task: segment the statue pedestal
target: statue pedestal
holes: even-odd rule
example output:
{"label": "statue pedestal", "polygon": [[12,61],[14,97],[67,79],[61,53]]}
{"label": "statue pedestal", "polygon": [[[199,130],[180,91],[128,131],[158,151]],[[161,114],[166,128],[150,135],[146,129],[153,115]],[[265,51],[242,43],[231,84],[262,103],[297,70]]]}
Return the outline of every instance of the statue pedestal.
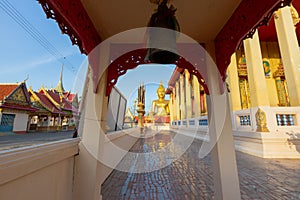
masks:
{"label": "statue pedestal", "polygon": [[163,125],[171,123],[170,122],[170,116],[154,116],[154,119],[155,125],[161,125],[159,124]]}

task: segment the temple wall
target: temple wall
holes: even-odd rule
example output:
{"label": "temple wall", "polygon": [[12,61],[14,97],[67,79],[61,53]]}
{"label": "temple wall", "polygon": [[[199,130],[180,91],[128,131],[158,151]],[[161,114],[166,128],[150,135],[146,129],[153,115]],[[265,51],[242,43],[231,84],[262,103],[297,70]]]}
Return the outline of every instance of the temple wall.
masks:
{"label": "temple wall", "polygon": [[25,133],[27,131],[28,117],[29,115],[27,113],[23,112],[12,112],[9,110],[1,113],[0,114],[0,124],[1,122],[3,113],[6,114],[14,115],[13,124],[13,126],[12,131],[16,133]]}
{"label": "temple wall", "polygon": [[[258,128],[256,117],[257,108],[246,109],[232,112],[232,126],[236,150],[252,155],[265,158],[300,158],[300,107],[259,107],[266,114],[266,124],[267,132],[261,132],[257,130]],[[201,140],[208,141],[208,132],[209,128],[208,123],[207,116],[203,116],[189,119],[171,121],[171,129],[176,131],[178,133],[187,135]]]}
{"label": "temple wall", "polygon": [[0,199],[7,200],[13,199],[14,200],[30,200],[34,199],[53,200],[72,200],[73,171],[74,165],[74,158],[78,151],[78,145],[79,139],[68,139],[35,146],[30,146],[22,148],[10,150],[2,151],[0,155]]}
{"label": "temple wall", "polygon": [[13,132],[17,133],[19,133],[17,132],[22,133],[26,132],[27,128],[28,118],[28,114],[24,113],[16,113],[14,123],[13,130]]}

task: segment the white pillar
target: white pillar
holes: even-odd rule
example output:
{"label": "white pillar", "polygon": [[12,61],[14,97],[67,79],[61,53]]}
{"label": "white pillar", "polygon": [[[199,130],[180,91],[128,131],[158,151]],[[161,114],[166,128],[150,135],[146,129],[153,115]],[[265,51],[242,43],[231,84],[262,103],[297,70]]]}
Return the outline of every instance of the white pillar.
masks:
{"label": "white pillar", "polygon": [[[214,180],[215,198],[217,199],[236,200],[240,199],[240,191],[238,175],[235,152],[234,142],[232,132],[232,127],[230,113],[229,100],[227,95],[227,102],[225,108],[223,105],[224,101],[218,101],[218,96],[220,96],[219,72],[212,59],[208,56],[206,60],[207,64],[207,69],[208,80],[207,84],[209,88],[210,95],[207,95],[207,102],[208,114],[210,133],[210,142],[217,141],[213,148],[211,152],[214,176]],[[205,44],[207,50],[213,57],[215,54],[214,45],[213,41]],[[225,109],[226,116],[220,116],[218,113],[224,110],[221,109]],[[221,125],[221,132],[218,136],[218,130]],[[225,119],[221,118],[225,117]]]}
{"label": "white pillar", "polygon": [[48,116],[47,123],[48,128],[51,124],[51,116]]}
{"label": "white pillar", "polygon": [[170,116],[170,122],[171,124],[173,120],[174,122],[174,108],[175,110],[174,99],[173,101],[174,97],[173,98],[174,95],[172,91],[170,94],[169,106]]}
{"label": "white pillar", "polygon": [[102,199],[101,192],[101,185],[104,181],[106,177],[105,174],[112,170],[101,162],[104,155],[104,146],[106,126],[107,102],[108,98],[106,94],[107,72],[110,44],[105,42],[100,48],[104,50],[99,55],[99,70],[107,69],[103,72],[98,84],[98,88],[96,93],[93,92],[92,73],[88,70],[87,78],[84,89],[84,98],[82,98],[84,105],[81,109],[82,112],[80,121],[80,125],[78,130],[81,137],[81,141],[79,147],[80,154],[75,159],[75,166],[73,200],[89,199],[94,200]]}
{"label": "white pillar", "polygon": [[[74,193],[73,197],[75,200],[88,199],[100,199],[100,194],[99,185],[96,184],[100,178],[97,174],[98,166],[98,153],[101,147],[99,144],[103,138],[101,137],[100,130],[102,107],[101,103],[105,94],[103,87],[99,84],[98,92],[96,93],[93,92],[93,86],[92,81],[89,81],[87,88],[87,92],[86,96],[84,100],[85,101],[84,112],[81,116],[81,121],[83,121],[80,125],[79,129],[81,137],[81,141],[79,145],[80,154],[75,160],[75,176]],[[88,74],[88,78],[91,80],[91,74]],[[99,81],[103,83],[105,81]]]}
{"label": "white pillar", "polygon": [[230,92],[229,96],[230,96],[231,107],[233,111],[240,110],[241,110],[241,101],[240,97],[239,80],[237,68],[236,54],[234,53],[231,57],[231,62],[228,68],[228,81]]}
{"label": "white pillar", "polygon": [[177,120],[180,120],[181,119],[180,112],[180,97],[179,90],[180,92],[179,83],[178,81],[180,80],[177,80],[175,84],[176,101],[176,114]]}
{"label": "white pillar", "polygon": [[256,31],[252,39],[250,38],[243,41],[245,50],[245,55],[247,64],[248,80],[249,81],[250,93],[251,107],[266,106],[270,106],[270,105],[267,88],[264,71],[262,58],[260,45],[259,40],[258,32]]}
{"label": "white pillar", "polygon": [[276,12],[275,18],[274,16],[277,35],[283,64],[284,68],[285,75],[291,106],[300,106],[300,55],[298,43],[294,25],[290,9],[291,9],[288,5],[287,7],[282,8]]}
{"label": "white pillar", "polygon": [[[189,70],[185,70],[185,87],[186,85],[185,89],[186,93],[185,91],[186,97],[185,96],[186,102],[186,117],[187,119],[192,118],[192,110],[191,93],[191,87],[190,76],[191,76],[188,71]],[[188,125],[188,122],[187,123]]]}
{"label": "white pillar", "polygon": [[187,119],[186,118],[186,110],[185,97],[186,99],[185,95],[185,91],[184,80],[185,82],[183,75],[184,74],[180,74],[180,79],[179,77],[180,81],[180,104],[181,116],[181,120]]}
{"label": "white pillar", "polygon": [[200,107],[201,109],[200,100],[200,85],[197,77],[193,75],[193,79],[194,95],[194,105],[195,113],[195,117],[197,117],[201,115],[201,111]]}

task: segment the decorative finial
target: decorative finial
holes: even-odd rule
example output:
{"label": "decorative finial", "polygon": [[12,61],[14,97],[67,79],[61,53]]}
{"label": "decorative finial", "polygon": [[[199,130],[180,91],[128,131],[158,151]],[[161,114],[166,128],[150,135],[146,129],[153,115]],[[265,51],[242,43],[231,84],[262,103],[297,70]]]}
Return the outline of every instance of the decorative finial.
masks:
{"label": "decorative finial", "polygon": [[27,74],[26,78],[24,79],[22,83],[24,83],[29,79],[29,75]]}
{"label": "decorative finial", "polygon": [[160,81],[160,84],[157,90],[157,92],[160,90],[164,90],[165,92],[165,89],[163,85],[162,81]]}
{"label": "decorative finial", "polygon": [[58,83],[56,87],[55,88],[56,92],[60,93],[58,94],[63,94],[65,92],[62,81],[63,70],[64,68],[64,64],[62,64],[62,70],[61,68],[60,78]]}

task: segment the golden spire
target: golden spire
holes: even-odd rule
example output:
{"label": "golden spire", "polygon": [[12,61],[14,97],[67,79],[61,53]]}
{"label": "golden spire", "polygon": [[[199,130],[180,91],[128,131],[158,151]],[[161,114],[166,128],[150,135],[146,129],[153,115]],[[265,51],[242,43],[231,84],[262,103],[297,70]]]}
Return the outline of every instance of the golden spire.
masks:
{"label": "golden spire", "polygon": [[55,88],[55,89],[58,93],[63,94],[65,92],[62,81],[62,77],[64,65],[63,63],[60,75],[60,79],[56,87]]}

